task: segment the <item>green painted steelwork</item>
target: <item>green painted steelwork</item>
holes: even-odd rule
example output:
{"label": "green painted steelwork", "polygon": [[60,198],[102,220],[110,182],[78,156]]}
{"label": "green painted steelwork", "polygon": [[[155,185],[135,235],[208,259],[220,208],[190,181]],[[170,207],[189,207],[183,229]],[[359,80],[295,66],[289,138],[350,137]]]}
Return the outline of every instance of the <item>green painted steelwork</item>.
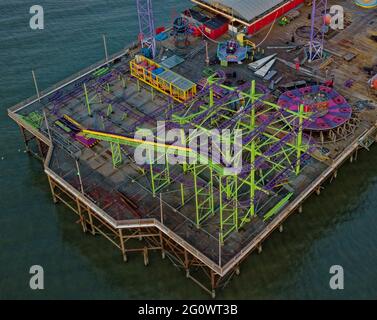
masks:
{"label": "green painted steelwork", "polygon": [[285,197],[266,214],[264,216],[264,221],[266,221],[272,217],[272,216],[276,215],[279,211],[280,210],[286,205],[293,195],[293,193],[290,193]]}
{"label": "green painted steelwork", "polygon": [[122,157],[120,145],[117,143],[110,142],[112,156],[112,160],[114,168],[115,168],[119,167],[122,163]]}
{"label": "green painted steelwork", "polygon": [[42,114],[36,111],[34,112],[32,112],[26,116],[23,117],[23,121],[24,120],[35,128],[38,129],[40,129],[43,123],[44,118]]}
{"label": "green painted steelwork", "polygon": [[[204,228],[208,220],[219,222],[219,242],[224,243],[229,236],[254,221],[266,222],[280,211],[293,196],[291,192],[287,195],[287,190],[283,188],[288,181],[286,171],[298,175],[302,168],[301,156],[308,151],[309,146],[303,135],[303,122],[310,117],[305,114],[301,105],[298,112],[285,110],[268,100],[267,96],[257,92],[255,81],[251,82],[250,89],[243,91],[222,84],[217,73],[207,78],[208,95],[195,97],[185,104],[186,108],[174,112],[167,121],[181,128],[180,147],[157,142],[146,143],[144,141],[114,134],[106,134],[88,130],[83,131],[89,137],[109,142],[112,150],[114,168],[122,163],[121,145],[136,147],[143,146],[149,155],[149,165],[145,167],[149,173],[151,188],[154,197],[172,184],[176,184],[175,188],[180,194],[180,202],[182,207],[191,201],[195,206],[195,223],[197,228]],[[190,160],[197,159],[196,163],[183,161],[176,170],[186,177],[185,181],[193,181],[193,197],[185,197],[185,184],[181,181],[177,182],[171,174],[168,158],[172,155],[178,155]],[[197,149],[189,147],[199,138],[212,139],[211,155],[204,155]],[[235,162],[242,161],[242,171],[229,171],[224,162],[227,156]],[[220,105],[214,93],[214,84],[221,87],[229,97]],[[219,127],[229,130],[230,134],[226,137],[219,131],[215,132]],[[213,159],[214,151],[218,151],[219,159]],[[269,203],[267,213],[265,207],[265,203]],[[225,150],[221,147],[225,145],[229,147]],[[188,132],[189,129],[197,129],[192,132]],[[241,146],[238,141],[244,141]],[[165,160],[162,165],[159,160]]]}
{"label": "green painted steelwork", "polygon": [[86,104],[88,112],[88,115],[91,116],[91,111],[89,99],[88,94],[87,88],[85,82],[84,85],[84,91]]}

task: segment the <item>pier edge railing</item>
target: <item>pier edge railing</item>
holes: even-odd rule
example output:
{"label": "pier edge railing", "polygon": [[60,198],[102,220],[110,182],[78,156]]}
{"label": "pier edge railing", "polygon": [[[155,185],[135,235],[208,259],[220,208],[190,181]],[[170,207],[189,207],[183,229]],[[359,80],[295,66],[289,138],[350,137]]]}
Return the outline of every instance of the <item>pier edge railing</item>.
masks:
{"label": "pier edge railing", "polygon": [[40,92],[40,97],[36,94],[22,101],[15,105],[10,107],[8,110],[15,113],[26,107],[55,92],[74,82],[91,73],[95,70],[99,68],[103,67],[110,63],[112,63],[116,60],[125,56],[129,54],[131,50],[138,46],[138,42],[133,42],[122,50],[110,56],[107,60],[103,59],[87,67],[64,79],[44,90]]}

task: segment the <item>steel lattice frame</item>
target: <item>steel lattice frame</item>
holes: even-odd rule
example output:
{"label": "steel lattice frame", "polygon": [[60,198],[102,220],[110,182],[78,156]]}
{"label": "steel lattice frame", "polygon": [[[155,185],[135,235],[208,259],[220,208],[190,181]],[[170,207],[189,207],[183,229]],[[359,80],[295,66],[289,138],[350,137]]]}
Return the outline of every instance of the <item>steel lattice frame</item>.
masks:
{"label": "steel lattice frame", "polygon": [[[232,234],[256,218],[265,221],[277,214],[293,195],[293,191],[285,186],[289,179],[299,174],[308,155],[311,151],[310,142],[303,134],[303,123],[311,116],[305,115],[303,106],[296,112],[281,108],[268,100],[268,94],[256,92],[255,81],[238,88],[232,88],[221,84],[222,75],[216,74],[208,79],[206,86],[190,101],[173,106],[166,114],[167,128],[179,128],[183,134],[180,146],[164,145],[157,140],[148,147],[150,159],[153,153],[158,156],[142,169],[149,174],[151,192],[155,196],[173,184],[180,185],[182,208],[191,199],[185,199],[184,188],[194,188],[195,216],[195,224],[199,229],[210,219],[217,219],[219,226],[219,239],[222,244]],[[221,160],[224,154],[220,154],[221,158],[215,161],[209,156],[202,156],[197,150],[186,147],[198,137],[190,129],[196,129],[210,137],[214,129],[222,130],[229,129],[231,133],[230,153],[234,152],[237,146],[233,140],[236,129],[242,129],[242,151],[239,155],[242,166],[241,172],[231,173]],[[136,147],[144,143],[131,138],[87,130],[83,131],[89,137],[109,142],[113,151],[113,164],[117,167],[121,162],[121,145]],[[200,161],[194,164],[186,163],[176,166],[174,170],[179,172],[173,174],[168,161],[160,164],[159,159],[167,160],[168,155],[198,158]],[[212,147],[220,150],[221,144],[230,142],[219,136]],[[225,94],[221,97],[216,97],[215,93],[220,87]],[[238,156],[233,154],[234,159]]]}
{"label": "steel lattice frame", "polygon": [[155,29],[152,4],[152,0],[137,0],[137,7],[139,23],[140,34],[141,40],[141,44],[143,48],[148,48],[150,51],[153,59],[155,57],[156,51]]}
{"label": "steel lattice frame", "polygon": [[[234,231],[238,230],[261,211],[261,203],[265,201],[266,195],[274,199],[275,204],[268,211],[264,210],[263,219],[268,219],[276,213],[286,204],[292,195],[291,193],[279,190],[290,173],[299,174],[302,162],[302,155],[308,151],[308,146],[303,146],[303,136],[302,127],[304,119],[303,108],[300,108],[300,113],[284,113],[279,106],[264,100],[265,96],[256,93],[254,81],[248,94],[222,85],[219,86],[229,91],[226,96],[215,101],[213,92],[216,84],[209,78],[210,89],[207,106],[200,105],[196,114],[192,108],[189,116],[174,115],[173,120],[177,121],[180,126],[193,126],[198,129],[205,130],[210,127],[233,130],[242,128],[243,152],[243,171],[239,174],[230,175],[219,171],[210,163],[206,167],[194,165],[191,172],[194,176],[196,200],[196,221],[198,226],[204,222],[211,214],[219,213],[220,229],[220,238],[221,242]],[[196,186],[205,171],[209,178],[205,187]],[[260,121],[261,117],[268,115],[267,119]],[[219,137],[219,145],[223,142]],[[236,104],[239,108],[233,109]],[[191,103],[191,107],[196,103]]]}
{"label": "steel lattice frame", "polygon": [[309,61],[313,61],[317,59],[322,58],[323,54],[324,42],[324,37],[326,26],[325,20],[324,18],[327,12],[327,0],[313,0],[312,3],[311,24],[311,28],[309,48]]}

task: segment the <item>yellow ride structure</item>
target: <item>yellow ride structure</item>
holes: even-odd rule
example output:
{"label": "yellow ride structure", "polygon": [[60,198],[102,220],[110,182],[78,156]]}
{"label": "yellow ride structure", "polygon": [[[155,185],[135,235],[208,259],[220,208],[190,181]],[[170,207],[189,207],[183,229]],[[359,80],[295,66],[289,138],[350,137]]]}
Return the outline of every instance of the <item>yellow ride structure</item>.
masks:
{"label": "yellow ride structure", "polygon": [[183,102],[193,98],[197,92],[197,87],[195,83],[160,65],[154,61],[138,54],[130,63],[130,71],[132,76],[151,86],[153,88],[171,97],[176,101]]}

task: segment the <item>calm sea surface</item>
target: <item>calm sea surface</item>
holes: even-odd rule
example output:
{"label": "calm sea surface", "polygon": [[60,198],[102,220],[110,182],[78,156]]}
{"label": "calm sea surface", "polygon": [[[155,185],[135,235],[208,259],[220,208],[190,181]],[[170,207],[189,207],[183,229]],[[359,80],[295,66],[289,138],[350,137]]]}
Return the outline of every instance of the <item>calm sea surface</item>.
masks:
{"label": "calm sea surface", "polygon": [[[0,233],[0,299],[13,299],[72,298],[76,299],[209,298],[196,284],[185,279],[184,273],[174,268],[167,259],[163,261],[158,254],[152,255],[149,267],[145,268],[141,255],[131,255],[128,264],[123,263],[120,253],[106,240],[85,235],[75,221],[76,217],[62,205],[53,205],[49,187],[40,162],[24,154],[24,148],[18,127],[6,116],[7,108],[34,94],[31,69],[36,69],[40,89],[44,89],[77,71],[103,58],[102,33],[107,35],[109,52],[114,54],[136,38],[138,26],[134,0],[45,0],[41,1],[13,0],[0,2]],[[362,152],[357,163],[344,165],[335,183],[328,185],[320,197],[313,197],[304,205],[304,214],[292,216],[286,225],[284,234],[276,233],[265,243],[262,255],[252,254],[241,267],[241,275],[233,280],[224,291],[219,292],[218,298],[271,299],[377,298],[377,148],[372,148],[371,152]],[[174,14],[190,4],[188,0],[154,0],[156,26],[170,22]],[[29,8],[38,2],[43,5],[45,12],[45,31],[32,31],[29,27]],[[29,267],[36,264],[43,265],[45,272],[45,290],[36,292],[29,289]],[[329,287],[329,270],[332,265],[342,265],[345,271],[345,290],[333,292]]]}

